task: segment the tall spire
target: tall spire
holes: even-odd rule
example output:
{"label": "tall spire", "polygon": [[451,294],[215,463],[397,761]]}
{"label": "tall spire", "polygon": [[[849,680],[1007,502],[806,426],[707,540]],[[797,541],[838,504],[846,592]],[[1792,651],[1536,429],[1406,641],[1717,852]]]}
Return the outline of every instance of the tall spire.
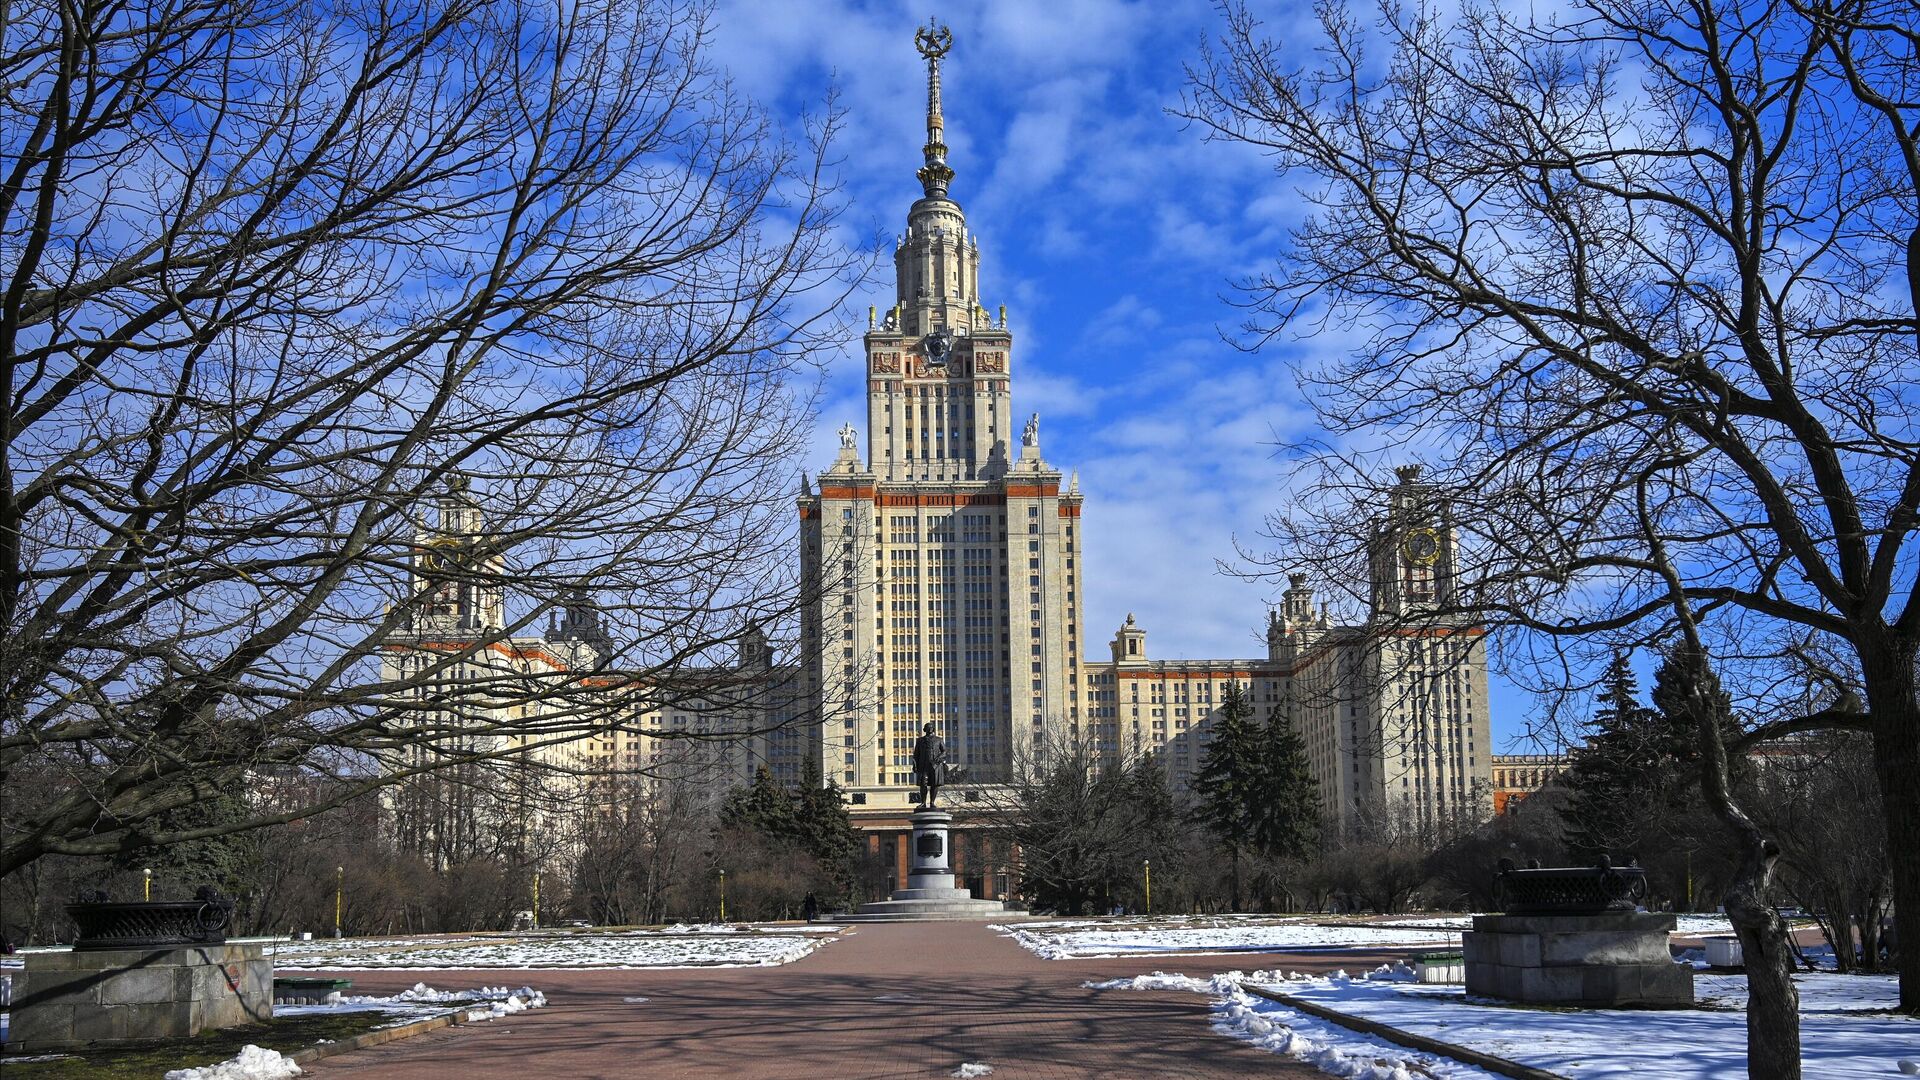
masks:
{"label": "tall spire", "polygon": [[916,173],[928,198],[946,198],[948,184],[954,174],[946,162],[947,147],[944,141],[944,123],[941,104],[940,61],[952,48],[953,36],[949,28],[940,25],[930,17],[929,26],[916,30],[915,43],[918,51],[928,62],[927,142],[923,149],[926,163]]}

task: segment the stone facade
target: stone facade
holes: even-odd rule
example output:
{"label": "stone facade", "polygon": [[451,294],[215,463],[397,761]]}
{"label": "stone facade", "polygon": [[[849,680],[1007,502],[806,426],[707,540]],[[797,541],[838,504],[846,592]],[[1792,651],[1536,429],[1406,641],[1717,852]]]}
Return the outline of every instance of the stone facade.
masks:
{"label": "stone facade", "polygon": [[272,1015],[272,961],[264,956],[261,942],[239,942],[160,949],[76,950],[25,954],[25,971],[14,975],[13,1005],[6,1050],[28,1052],[65,1049],[96,1042],[193,1036],[200,1031],[268,1021]]}
{"label": "stone facade", "polygon": [[1491,784],[1493,813],[1500,815],[1527,797],[1564,776],[1570,764],[1569,756],[1561,754],[1493,755]]}
{"label": "stone facade", "polygon": [[1692,1005],[1692,969],[1672,961],[1668,941],[1677,919],[1671,914],[1623,912],[1589,915],[1522,915],[1474,916],[1473,930],[1463,935],[1467,993],[1523,1002],[1603,1007]]}

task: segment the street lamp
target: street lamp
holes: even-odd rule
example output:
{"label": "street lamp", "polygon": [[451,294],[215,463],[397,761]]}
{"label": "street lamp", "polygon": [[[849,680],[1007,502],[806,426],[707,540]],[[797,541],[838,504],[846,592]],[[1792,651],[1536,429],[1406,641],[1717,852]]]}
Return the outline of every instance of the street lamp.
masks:
{"label": "street lamp", "polygon": [[142,870],[143,878],[143,900],[151,902],[151,888],[152,872],[151,868],[145,868]]}
{"label": "street lamp", "polygon": [[344,866],[336,866],[336,900],[334,935],[336,939],[343,937],[342,930],[343,893],[344,885]]}
{"label": "street lamp", "polygon": [[1151,880],[1150,859],[1143,859],[1143,868],[1145,876],[1145,913],[1149,918],[1151,915]]}
{"label": "street lamp", "polygon": [[537,930],[539,926],[540,884],[541,876],[539,871],[535,870],[533,875],[532,888],[532,928]]}
{"label": "street lamp", "polygon": [[723,923],[727,922],[726,909],[725,886],[726,874],[724,868],[718,871],[719,877],[719,921]]}

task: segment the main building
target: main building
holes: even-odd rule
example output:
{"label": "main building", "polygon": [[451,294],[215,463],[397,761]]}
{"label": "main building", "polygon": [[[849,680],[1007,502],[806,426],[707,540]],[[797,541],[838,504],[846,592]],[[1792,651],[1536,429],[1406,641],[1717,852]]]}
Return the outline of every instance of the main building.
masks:
{"label": "main building", "polygon": [[989,786],[1062,740],[1083,740],[1110,760],[1153,751],[1181,784],[1200,767],[1211,719],[1230,683],[1243,683],[1262,712],[1284,709],[1307,740],[1330,818],[1341,828],[1371,817],[1424,822],[1485,811],[1491,760],[1483,638],[1478,627],[1422,612],[1447,607],[1454,581],[1455,540],[1445,510],[1412,467],[1405,468],[1370,542],[1369,618],[1357,625],[1336,625],[1303,578],[1294,578],[1279,611],[1268,613],[1267,656],[1216,660],[1152,660],[1144,631],[1129,614],[1101,659],[1088,659],[1083,580],[1086,518],[1079,486],[1044,458],[1037,414],[1020,423],[1014,403],[1015,341],[1003,306],[991,314],[981,296],[979,241],[951,193],[939,70],[951,36],[922,30],[917,39],[928,64],[927,138],[918,175],[922,188],[894,248],[895,293],[883,316],[873,309],[864,343],[867,406],[864,454],[853,426],[842,428],[839,456],[800,497],[804,579],[812,597],[801,648],[819,718],[822,774],[849,789],[858,817],[874,827],[898,827],[915,789],[908,753],[923,724],[932,723],[948,744],[962,794]]}

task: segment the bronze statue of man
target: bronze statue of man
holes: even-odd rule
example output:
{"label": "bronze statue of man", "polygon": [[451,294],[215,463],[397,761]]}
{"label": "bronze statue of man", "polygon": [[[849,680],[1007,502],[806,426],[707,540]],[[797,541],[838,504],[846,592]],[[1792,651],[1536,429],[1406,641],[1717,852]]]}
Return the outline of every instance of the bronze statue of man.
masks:
{"label": "bronze statue of man", "polygon": [[924,808],[931,809],[943,782],[947,756],[944,743],[935,732],[935,725],[930,722],[924,725],[923,734],[917,739],[912,752],[912,762],[918,785],[919,801]]}

